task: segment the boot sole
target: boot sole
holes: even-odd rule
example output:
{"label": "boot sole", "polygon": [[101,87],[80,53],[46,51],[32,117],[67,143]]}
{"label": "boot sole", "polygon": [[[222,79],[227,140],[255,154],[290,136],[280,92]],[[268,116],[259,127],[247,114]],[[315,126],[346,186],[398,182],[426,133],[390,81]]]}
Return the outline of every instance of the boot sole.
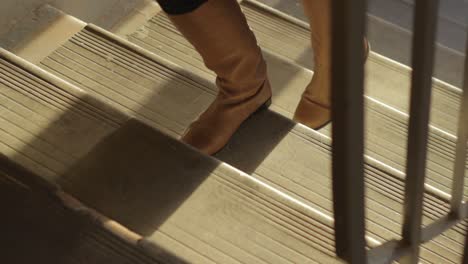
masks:
{"label": "boot sole", "polygon": [[[247,121],[251,118],[258,113],[267,109],[271,106],[272,102],[271,96],[265,103],[264,103],[248,117],[242,122],[240,126],[241,126]],[[225,148],[225,146],[219,150],[211,155],[211,156],[215,156]]]}
{"label": "boot sole", "polygon": [[265,103],[258,108],[253,114],[254,114],[260,111],[267,109],[271,106],[272,102],[271,96],[266,102],[265,100]]}

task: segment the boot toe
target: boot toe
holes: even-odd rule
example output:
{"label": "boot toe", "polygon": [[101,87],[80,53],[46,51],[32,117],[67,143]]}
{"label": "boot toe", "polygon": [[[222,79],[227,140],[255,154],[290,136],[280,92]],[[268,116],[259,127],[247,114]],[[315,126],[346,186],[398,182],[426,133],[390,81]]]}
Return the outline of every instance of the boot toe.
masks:
{"label": "boot toe", "polygon": [[227,142],[228,138],[223,140],[223,138],[218,135],[211,133],[213,131],[209,128],[189,128],[186,133],[182,136],[181,141],[197,149],[201,152],[208,155],[212,155],[222,149]]}
{"label": "boot toe", "polygon": [[306,126],[312,129],[317,129],[321,128],[327,124],[331,121],[331,113],[329,108],[313,102],[306,99],[302,98],[295,112],[293,120]]}

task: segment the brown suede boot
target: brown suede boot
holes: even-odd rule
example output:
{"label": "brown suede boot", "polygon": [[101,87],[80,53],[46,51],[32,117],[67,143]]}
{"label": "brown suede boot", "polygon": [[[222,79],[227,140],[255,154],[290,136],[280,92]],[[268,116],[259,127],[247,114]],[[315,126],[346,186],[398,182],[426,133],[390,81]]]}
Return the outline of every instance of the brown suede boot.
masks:
{"label": "brown suede boot", "polygon": [[[320,129],[331,121],[331,81],[330,77],[331,71],[331,37],[332,32],[331,25],[331,0],[303,0],[304,11],[309,20],[311,28],[311,37],[312,47],[314,51],[314,62],[315,62],[313,78],[306,88],[296,109],[294,116],[294,120],[307,126],[313,129]],[[366,59],[369,52],[369,46],[367,40],[363,40],[366,48]]]}
{"label": "brown suede boot", "polygon": [[208,155],[214,154],[224,147],[235,132],[245,120],[260,108],[270,102],[271,90],[267,78],[266,65],[255,37],[249,27],[239,5],[236,0],[210,0],[188,14],[169,16],[176,26],[202,56],[206,66],[217,74],[216,84],[219,88],[219,92],[215,100],[208,108],[188,129],[182,137],[182,141],[193,146]]}

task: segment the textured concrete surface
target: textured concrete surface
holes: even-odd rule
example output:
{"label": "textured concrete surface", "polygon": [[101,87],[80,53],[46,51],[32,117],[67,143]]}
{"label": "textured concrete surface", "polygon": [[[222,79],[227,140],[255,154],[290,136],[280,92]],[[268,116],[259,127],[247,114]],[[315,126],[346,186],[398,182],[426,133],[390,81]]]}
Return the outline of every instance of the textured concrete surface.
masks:
{"label": "textured concrete surface", "polygon": [[37,183],[38,177],[17,167],[0,157],[0,206],[2,210],[2,216],[0,220],[0,231],[2,235],[0,242],[0,262],[11,264],[74,264],[78,263],[97,264],[107,263],[120,264],[149,264],[164,263],[154,258],[149,256],[135,246],[126,243],[86,217],[64,207],[58,199],[52,195],[52,191]]}
{"label": "textured concrete surface", "polygon": [[[441,0],[439,7],[438,32],[437,41],[445,46],[463,53],[465,50],[466,31],[465,29],[468,24],[467,16],[468,14],[468,2],[461,0]],[[378,17],[406,30],[412,31],[413,24],[414,0],[368,0],[368,14]],[[302,8],[302,0],[259,0],[259,1],[295,17],[305,21],[307,20],[303,13]]]}
{"label": "textured concrete surface", "polygon": [[48,4],[71,15],[89,23],[93,23],[109,29],[116,24],[137,6],[143,2],[148,0],[83,0],[79,1],[71,0],[2,0],[0,4],[0,47],[10,49],[14,47],[37,30],[34,24],[37,20],[37,12],[43,5]]}
{"label": "textured concrete surface", "polygon": [[[86,203],[146,237],[140,246],[158,256],[161,251],[155,244],[192,263],[325,263],[332,262],[333,250],[330,177],[330,141],[327,127],[319,133],[296,124],[288,119],[302,89],[311,77],[307,30],[244,5],[252,27],[257,32],[262,46],[280,56],[266,52],[275,91],[275,104],[271,109],[257,114],[246,122],[226,148],[213,159],[203,156],[157,130],[177,138],[216,95],[213,77],[202,65],[200,58],[163,16],[157,16],[126,38],[155,53],[147,52],[90,27],[83,30],[39,63],[40,67],[83,89],[52,81],[36,68],[16,65],[9,60],[0,60],[0,120],[4,125],[0,130],[0,152],[51,180],[59,183]],[[405,115],[368,98],[368,155],[366,159],[366,190],[368,243],[373,247],[381,241],[400,237],[403,190],[401,169],[404,163],[405,133],[406,122]],[[405,110],[408,69],[373,55],[368,66],[372,94]],[[423,263],[456,263],[460,260],[467,223],[461,223],[422,247]],[[446,173],[450,166],[454,138],[443,131],[432,129],[431,146],[430,184],[438,184],[441,189],[451,186]],[[433,190],[425,195],[424,224],[430,223],[448,211],[446,196]],[[457,90],[440,84],[435,106],[454,114],[453,104],[458,100]],[[434,118],[444,130],[451,130],[451,118]],[[170,64],[158,56],[167,58],[181,66]],[[388,77],[388,73],[396,83],[385,83]],[[128,121],[128,116],[135,116],[139,121]],[[108,104],[126,114],[109,109]],[[384,93],[394,87],[402,90]]]}
{"label": "textured concrete surface", "polygon": [[[217,90],[212,83],[195,76],[178,67],[159,63],[151,59],[155,55],[137,53],[122,44],[89,28],[76,35],[67,43],[39,64],[43,68],[86,90],[90,96],[98,98],[122,111],[134,116],[152,126],[178,137],[215,96]],[[218,157],[245,172],[251,173],[255,178],[303,202],[315,210],[322,221],[329,221],[331,213],[329,157],[329,138],[295,124],[286,118],[272,111],[265,111],[265,113],[252,118],[236,136],[228,147]],[[390,239],[398,236],[402,198],[401,193],[403,188],[400,174],[396,171],[382,166],[368,158],[367,174],[369,178],[368,188],[369,235],[375,240]],[[456,262],[460,255],[447,247],[460,248],[464,237],[460,234],[465,226],[459,226],[423,249],[424,258],[429,262],[440,263],[440,254]],[[177,226],[168,225],[165,234],[179,232],[178,228],[184,227],[188,233],[200,235],[206,231],[207,226],[199,226],[202,221],[198,220],[196,226],[185,226],[178,221],[187,217],[188,208],[184,207],[174,219]],[[429,223],[446,210],[444,202],[429,194],[425,211],[425,224]],[[207,181],[207,187],[200,187],[190,204],[197,208],[209,200],[207,196],[211,188],[218,188]],[[331,241],[318,239],[307,243],[321,247],[324,252],[330,252],[327,244]],[[239,245],[236,236],[230,237],[222,224],[216,233],[229,238],[234,245]],[[171,31],[173,35],[169,35],[175,50],[183,43],[180,36]],[[295,76],[300,80],[296,84],[306,82],[311,72],[303,71],[302,75]],[[303,86],[286,82],[287,87],[293,87],[299,91]],[[187,49],[182,53],[194,60],[191,49]],[[290,62],[278,59],[278,65],[289,65],[295,68]],[[124,188],[129,181],[123,179],[122,184],[116,183],[116,187]],[[236,224],[240,230],[249,225],[242,221]],[[302,242],[291,242],[290,246],[300,248]],[[263,234],[272,228],[260,225]],[[150,238],[160,240],[166,238],[161,234]],[[217,243],[217,235],[206,243]],[[232,200],[224,200],[219,206],[232,203]],[[289,98],[285,93],[278,92],[278,97]],[[184,238],[184,233],[177,233],[181,236],[170,244]],[[239,202],[240,208],[244,208],[243,198]],[[245,212],[247,219],[252,219],[249,213]],[[179,56],[179,60],[183,61],[186,57]],[[165,52],[172,52],[172,50],[164,48]],[[261,221],[254,216],[254,222]],[[184,64],[187,70],[193,70]],[[25,151],[23,155],[32,155]],[[255,236],[253,242],[260,238]],[[393,187],[382,187],[388,184]],[[312,161],[309,157],[316,157]],[[151,30],[142,31],[151,33]],[[149,144],[137,144],[144,146]]]}
{"label": "textured concrete surface", "polygon": [[[406,135],[407,117],[399,112],[375,101],[376,99],[400,110],[407,112],[410,79],[408,70],[384,60],[376,55],[372,54],[367,65],[367,95],[371,97],[366,100],[367,105],[366,112],[367,123],[366,128],[366,150],[368,154],[399,170],[404,170],[405,163]],[[265,55],[269,68],[269,74],[273,89],[273,109],[287,117],[291,117],[303,90],[312,76],[312,72],[302,67],[312,68],[312,52],[308,43],[309,32],[305,29],[283,20],[273,17],[250,5],[244,4],[244,11],[247,15],[250,25],[256,34],[260,44],[265,50]],[[188,71],[202,75],[209,79],[213,79],[214,75],[205,68],[201,59],[185,40],[180,36],[167,18],[162,14],[152,19],[144,28],[128,37],[133,42],[160,55],[165,58],[182,66]],[[429,168],[429,183],[447,192],[450,190],[451,167],[453,163],[453,158],[455,139],[432,127],[431,132],[431,141],[434,147],[430,149]],[[459,95],[444,86],[434,85],[434,93],[432,123],[448,132],[453,132],[456,124],[457,107]],[[328,135],[330,131],[328,127],[320,131]],[[289,63],[283,59],[289,59],[298,64]],[[440,146],[439,142],[445,142],[444,147]],[[274,57],[272,53],[283,57]]]}
{"label": "textured concrete surface", "polygon": [[[38,11],[42,5],[49,4],[86,22],[93,23],[107,29],[120,27],[123,31],[126,25],[121,24],[123,18],[130,14],[134,13],[138,16],[145,16],[145,11],[139,8],[155,2],[151,0],[133,0],[129,1],[117,0],[94,1],[48,0],[25,0],[21,1],[5,0],[0,4],[0,47],[12,50],[18,45],[28,43],[40,31],[47,29],[36,24]],[[369,15],[368,36],[372,44],[373,50],[383,55],[406,65],[410,65],[411,61],[410,53],[411,45],[412,14],[414,6],[411,0],[370,0],[368,8]],[[438,40],[440,44],[436,51],[435,77],[460,87],[462,82],[464,52],[466,37],[466,17],[468,13],[468,4],[460,0],[442,0],[439,17],[438,32]],[[275,8],[305,21],[300,0],[260,0],[264,3]]]}
{"label": "textured concrete surface", "polygon": [[[38,63],[69,39],[72,36],[81,30],[86,24],[72,16],[66,14],[48,5],[46,5],[37,10],[38,18],[29,24],[25,22],[21,24],[21,28],[16,28],[12,34],[10,34],[11,39],[18,39],[14,47],[10,48],[10,50],[22,58],[26,58],[33,63]],[[26,31],[30,31],[30,33],[25,33]]]}
{"label": "textured concrete surface", "polygon": [[[33,74],[5,60],[0,60],[0,90],[1,110],[0,149],[1,153],[52,181],[61,183],[64,188],[87,205],[124,224],[133,231],[146,237],[139,245],[156,257],[161,256],[159,246],[189,263],[335,263],[333,248],[332,224],[330,218],[286,195],[262,180],[253,178],[219,161],[200,153],[152,128],[137,121],[129,121],[82,92],[64,83],[54,84],[39,68],[29,67]],[[112,71],[98,70],[97,75],[85,77],[84,87],[93,84],[93,88],[102,93],[114,96],[113,100],[101,98],[113,105],[123,104],[118,108],[128,113],[140,112],[148,118],[140,118],[157,128],[169,123],[159,111],[163,109],[175,109],[174,101],[163,100],[164,105],[160,106],[157,100],[162,98],[154,95],[154,106],[148,102],[148,107],[142,108],[144,102],[125,99],[129,94],[118,96],[106,88],[126,89],[121,85],[110,82],[104,74],[109,74],[123,84],[131,82],[138,92],[168,92],[177,98],[183,88],[190,84],[205,89],[202,84],[181,75],[173,79],[169,86],[164,86],[164,76],[178,73],[128,50],[124,53],[114,53],[111,62],[99,55],[95,56],[95,65],[85,61],[89,54],[85,46],[80,50],[69,50],[84,56],[80,63],[94,67],[102,67],[102,57]],[[104,38],[83,32],[82,36],[87,36],[97,41],[107,41],[101,48],[125,52],[125,48]],[[65,68],[80,66],[61,62],[63,74],[71,73]],[[318,232],[310,233],[309,228],[316,228]],[[83,70],[82,74],[91,74],[89,70]],[[116,104],[116,98],[125,100]],[[128,68],[130,61],[137,63]],[[147,68],[142,72],[141,63]],[[134,111],[121,106],[133,107]],[[136,56],[135,60],[125,59]]]}
{"label": "textured concrete surface", "polygon": [[[406,65],[411,65],[411,51],[412,31],[414,4],[412,0],[370,0],[368,3],[368,37],[375,52]],[[435,77],[450,83],[460,88],[463,80],[463,67],[466,38],[467,37],[466,28],[468,24],[468,2],[461,0],[441,0],[440,5],[437,32],[437,43],[434,74]],[[300,0],[259,0],[261,2],[273,7],[301,20],[308,21],[303,13],[301,2]]]}

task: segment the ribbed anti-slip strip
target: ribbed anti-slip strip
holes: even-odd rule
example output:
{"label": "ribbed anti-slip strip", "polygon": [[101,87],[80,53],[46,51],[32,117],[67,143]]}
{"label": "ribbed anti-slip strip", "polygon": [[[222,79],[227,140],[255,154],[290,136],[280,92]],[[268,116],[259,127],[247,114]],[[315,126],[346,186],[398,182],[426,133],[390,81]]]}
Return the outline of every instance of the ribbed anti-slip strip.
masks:
{"label": "ribbed anti-slip strip", "polygon": [[[310,31],[301,23],[294,19],[288,19],[288,16],[276,14],[255,1],[244,1],[242,5],[250,26],[256,34],[258,40],[261,46],[274,53],[289,59],[307,68],[312,68],[312,51],[310,47]],[[366,65],[369,73],[367,76],[367,93],[376,98],[382,100],[388,100],[385,102],[400,109],[407,109],[409,80],[410,72],[410,68],[380,55],[372,52]],[[442,128],[454,133],[456,126],[456,118],[461,89],[455,87],[434,78],[433,87],[434,87],[433,116],[431,122]],[[385,77],[390,78],[385,81]],[[394,92],[398,90],[398,94]]]}
{"label": "ribbed anti-slip strip", "polygon": [[[293,51],[294,54],[284,54],[283,59],[286,55],[292,58],[298,57],[302,49],[295,47],[300,44],[305,47],[308,45],[308,32],[303,28],[292,23],[288,23],[284,20],[278,19],[264,11],[260,12],[257,7],[251,7],[247,5],[243,8],[250,11],[246,13],[252,27],[257,34],[258,39],[264,44],[266,57],[269,61],[270,71],[272,78],[283,75],[289,82],[277,84],[273,82],[281,96],[273,100],[274,105],[282,109],[288,109],[290,116],[294,110],[293,100],[300,97],[300,90],[296,88],[301,83],[306,84],[312,73],[292,61],[276,62],[281,60],[281,56],[275,56],[269,53],[269,49],[275,50],[277,54],[281,54],[277,49],[290,44],[281,42],[282,39],[292,39],[297,44],[287,48],[283,51]],[[366,119],[368,120],[366,128],[367,141],[366,148],[367,154],[374,157],[391,166],[403,171],[405,164],[405,156],[407,125],[407,114],[366,95]],[[190,45],[177,31],[165,15],[159,14],[151,19],[145,27],[147,33],[146,37],[135,34],[128,36],[131,41],[171,61],[176,62],[190,70],[208,78],[213,78],[207,70],[198,54],[192,49]],[[439,128],[431,126],[431,132],[429,140],[428,184],[446,193],[450,193],[451,183],[451,172],[455,142],[454,136]],[[277,34],[282,34],[280,38],[273,36],[273,32]],[[449,89],[442,89],[441,92],[446,91],[452,93]],[[267,26],[273,23],[275,26]]]}
{"label": "ribbed anti-slip strip", "polygon": [[[64,207],[52,194],[56,188],[40,179],[40,177],[22,168],[6,158],[0,156],[0,191],[4,197],[2,207],[7,213],[2,216],[2,232],[3,238],[12,241],[21,241],[21,246],[11,242],[3,248],[2,260],[8,263],[78,263],[84,262],[122,264],[126,263],[151,264],[160,263],[158,259],[151,257],[135,246],[126,243],[118,238],[89,219],[84,219],[82,215],[76,213]],[[10,225],[6,223],[15,223]]]}
{"label": "ribbed anti-slip strip", "polygon": [[[404,136],[407,117],[404,113],[377,101],[368,99],[369,114],[374,120],[375,135],[371,146],[367,145],[369,158],[368,162],[375,160],[367,171],[369,180],[366,181],[371,190],[368,196],[371,213],[368,214],[370,221],[368,226],[373,234],[386,237],[399,233],[401,217],[400,213],[403,173],[401,172],[404,149]],[[168,60],[182,65],[189,70],[207,78],[212,76],[204,67],[202,61],[164,15],[160,14],[151,19],[145,27],[145,34],[136,33],[128,36],[129,40],[151,51]],[[268,56],[268,50],[271,46],[275,52],[284,56],[283,64],[288,66],[293,65],[299,69],[298,64],[286,59],[286,55],[292,58],[297,57],[299,49],[295,47],[281,49],[281,39],[293,40],[302,45],[308,45],[308,31],[303,27],[286,20],[279,19],[265,11],[247,4],[243,4],[243,8],[262,45],[266,46]],[[453,135],[437,128],[433,128],[431,138],[431,151],[436,155],[430,173],[429,181],[426,186],[431,194],[427,196],[425,214],[429,222],[442,215],[448,208],[445,202],[449,198],[450,176],[443,173],[449,166],[449,156],[453,151]],[[290,169],[287,176],[280,172],[266,159],[254,175],[255,175],[295,197],[312,201],[317,204],[326,189],[329,182],[318,177],[309,183],[317,187],[315,191],[306,190],[309,186],[308,181],[302,180],[301,184],[296,183],[297,179],[287,179],[288,175],[295,175]],[[461,232],[466,228],[464,224],[448,231],[446,236],[430,244],[426,244],[423,255],[427,261],[438,263],[445,251],[450,259],[456,260],[464,238],[457,230]],[[308,139],[312,133],[295,126],[289,133],[283,142],[296,142],[290,138],[303,138],[307,139],[303,144],[329,150],[322,138],[318,139],[320,143]],[[285,35],[280,38],[270,38],[265,30],[275,31]],[[330,204],[329,198],[324,198],[321,207],[328,211]],[[379,130],[381,125],[385,125],[385,134],[391,135],[390,139],[384,138]],[[270,156],[274,157],[285,150],[277,146]],[[322,150],[316,153],[300,154],[309,156],[318,157],[327,151]],[[404,69],[398,69],[397,65],[390,65],[392,69],[405,73]],[[388,180],[396,176],[393,184],[387,188]],[[303,172],[315,176],[323,173]],[[390,150],[384,146],[393,146]],[[305,72],[308,70],[299,70],[297,72]],[[302,75],[311,77],[310,73]],[[446,90],[441,90],[443,96]],[[393,176],[383,176],[388,173]],[[383,163],[378,161],[385,158]],[[385,139],[390,142],[384,144]],[[307,131],[303,134],[298,131]],[[452,254],[455,248],[457,253]],[[455,92],[448,89],[449,93]],[[280,55],[277,59],[282,60]],[[396,171],[395,167],[401,168]],[[387,65],[384,61],[382,65]],[[375,155],[376,159],[371,159]]]}
{"label": "ribbed anti-slip strip", "polygon": [[[187,200],[192,206],[178,209],[167,224],[158,229],[154,235],[148,235],[147,240],[178,255],[193,249],[196,255],[202,255],[201,259],[219,259],[218,263],[236,263],[220,261],[225,258],[245,260],[259,258],[258,263],[270,263],[280,255],[289,256],[283,260],[300,263],[318,261],[333,262],[333,231],[315,211],[288,197],[272,187],[229,166],[221,166],[213,171],[207,171],[206,189],[202,186],[199,194]],[[0,131],[0,148],[14,160],[38,172],[45,168],[55,171],[55,176],[60,177],[71,174],[105,140],[119,131],[124,125],[131,123],[146,127],[143,135],[137,134],[124,140],[119,140],[110,145],[117,148],[104,157],[120,154],[125,155],[127,147],[118,148],[123,142],[132,146],[139,140],[159,139],[160,144],[149,149],[160,153],[160,158],[156,158],[162,165],[170,163],[178,165],[172,169],[186,169],[186,176],[192,175],[196,166],[206,166],[218,162],[136,121],[121,120],[105,109],[111,109],[92,102],[102,102],[102,96],[92,100],[86,89],[76,91],[71,81],[53,85],[44,79],[43,72],[33,68],[34,74],[13,62],[14,58],[10,60],[0,59],[0,89],[2,106],[7,106],[5,118],[7,126]],[[68,74],[80,74],[76,84],[83,85],[102,84],[103,71],[65,71],[74,64],[64,58],[73,54],[78,61],[90,55],[89,40],[98,41],[99,52],[114,51],[112,62],[125,67],[107,71],[110,81],[124,77],[136,87],[147,90],[156,89],[154,79],[172,77],[177,72],[141,56],[99,35],[83,32],[88,41],[77,38],[77,44],[61,57],[50,55],[61,62],[49,65],[64,77]],[[172,88],[190,87],[186,92],[210,90],[201,83],[181,75]],[[91,180],[84,181],[86,193],[92,191],[92,182],[102,176],[113,177],[103,186],[112,186],[119,177],[99,171]],[[125,182],[145,176],[148,181],[157,181],[165,177],[156,177],[152,174],[136,173]],[[111,198],[121,199],[121,195],[112,196],[102,195],[105,188],[98,188],[98,202]],[[83,64],[96,66],[101,63],[110,63],[105,57],[95,56],[94,64],[85,60]],[[228,249],[233,247],[250,254],[231,255]],[[152,202],[146,213],[157,213],[161,209]],[[146,181],[122,186],[150,186]],[[187,215],[197,216],[199,220],[186,223]],[[146,151],[136,151],[127,158],[139,157]],[[83,178],[90,173],[90,168],[85,165],[86,171],[78,175]],[[174,180],[175,174],[167,171],[162,175]],[[220,209],[208,207],[211,202],[219,203]],[[173,251],[169,244],[178,242],[178,250]],[[124,197],[135,197],[140,202],[141,192]],[[200,208],[211,211],[211,214],[200,214]],[[141,70],[150,65],[143,71],[147,79],[141,79]],[[136,68],[129,67],[128,61],[133,61]],[[101,165],[103,159],[91,159]],[[147,152],[148,143],[140,144]],[[106,116],[114,117],[116,121],[112,123]],[[84,203],[91,208],[98,203]],[[144,164],[150,167],[155,163],[151,161]],[[3,144],[12,148],[4,151]],[[153,194],[155,189],[149,188],[148,193]],[[59,182],[70,182],[67,177]],[[159,171],[158,165],[151,172]],[[122,85],[113,87],[123,89]],[[116,161],[111,160],[113,168]],[[76,196],[79,200],[85,197]]]}
{"label": "ribbed anti-slip strip", "polygon": [[[206,103],[210,102],[209,98],[214,98],[213,86],[207,84],[194,77],[180,73],[177,67],[165,66],[156,55],[143,52],[139,53],[134,49],[123,42],[104,34],[97,34],[91,30],[85,30],[75,37],[61,49],[41,63],[42,66],[57,73],[64,79],[81,86],[95,96],[102,98],[108,97],[107,101],[123,110],[130,109],[147,120],[154,120],[153,126],[164,130],[173,126],[173,119],[185,115],[171,104],[179,103],[185,107],[191,106],[191,98],[207,98]],[[373,179],[369,198],[375,206],[371,208],[373,217],[369,219],[370,223],[371,233],[380,236],[385,233],[385,239],[394,237],[398,232],[398,224],[400,220],[399,209],[401,205],[401,197],[396,197],[379,183],[379,178],[392,179],[396,182],[396,186],[401,189],[401,180],[390,175],[387,169],[376,167],[377,174],[373,173],[368,174],[369,179]],[[323,147],[329,150],[326,140],[318,133],[305,129],[294,127],[290,133],[286,135],[285,142],[304,145],[312,151],[306,156],[314,156],[326,163],[329,152],[322,150]],[[310,175],[317,175],[315,184],[304,186],[310,189],[305,193],[318,193],[324,196],[330,205],[330,200],[328,196],[329,188],[328,172],[321,166]],[[428,261],[437,262],[447,249],[444,245],[452,242],[442,243],[423,249],[423,254]],[[145,91],[158,91],[154,102],[163,102],[170,103],[163,108],[159,108],[145,99]],[[389,232],[379,224],[381,220],[377,216],[388,218],[387,220],[395,223],[396,228]],[[286,191],[293,191],[290,195],[296,199],[301,198],[294,194],[297,188],[305,188],[296,184],[289,186],[280,186]],[[279,176],[284,177],[283,175],[261,173],[263,177],[267,177],[269,181],[277,181]],[[159,90],[166,80],[172,80],[173,84],[169,90]],[[426,210],[428,219],[432,219],[433,205],[429,203]],[[178,118],[183,121],[182,126],[187,126],[193,117]],[[285,147],[279,146],[272,152],[272,156],[281,151],[287,151]],[[261,164],[261,168],[269,169],[272,161]],[[131,91],[127,88],[123,81],[133,84]],[[185,94],[189,96],[170,97],[178,94]],[[266,117],[274,117],[274,113],[268,113]],[[200,105],[199,111],[204,109],[206,105]],[[313,200],[309,200],[308,204],[314,204]],[[314,146],[322,146],[319,150]],[[168,109],[176,110],[170,113]],[[272,171],[277,171],[275,168],[271,167]],[[323,191],[318,192],[319,186]],[[110,95],[115,92],[115,96]]]}

